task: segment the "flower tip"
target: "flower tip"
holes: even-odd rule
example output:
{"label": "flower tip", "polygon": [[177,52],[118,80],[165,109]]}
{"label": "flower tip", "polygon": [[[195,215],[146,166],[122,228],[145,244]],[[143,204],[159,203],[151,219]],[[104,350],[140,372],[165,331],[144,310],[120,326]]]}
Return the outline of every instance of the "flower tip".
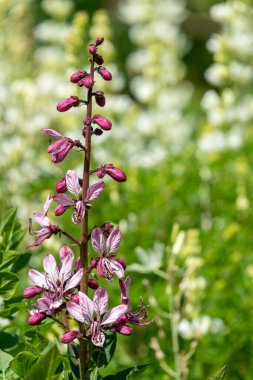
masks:
{"label": "flower tip", "polygon": [[96,42],[95,40],[96,46],[97,46],[101,45],[104,41],[104,37],[100,37],[96,38]]}

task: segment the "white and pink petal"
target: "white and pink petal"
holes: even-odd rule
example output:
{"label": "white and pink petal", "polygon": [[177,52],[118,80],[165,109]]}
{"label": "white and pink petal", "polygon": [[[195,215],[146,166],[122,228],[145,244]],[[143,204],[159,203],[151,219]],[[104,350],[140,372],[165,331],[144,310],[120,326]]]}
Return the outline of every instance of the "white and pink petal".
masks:
{"label": "white and pink petal", "polygon": [[116,252],[120,244],[121,240],[121,233],[119,229],[120,228],[115,228],[110,234],[107,240],[106,245],[106,246],[108,253],[111,253]]}
{"label": "white and pink petal", "polygon": [[91,242],[92,246],[95,251],[100,253],[101,255],[104,253],[105,247],[105,239],[102,230],[98,227],[97,227],[93,229],[91,236]]}
{"label": "white and pink petal", "polygon": [[73,170],[68,170],[66,176],[66,184],[68,191],[77,197],[80,191],[81,191],[81,186],[80,188],[78,173]]}

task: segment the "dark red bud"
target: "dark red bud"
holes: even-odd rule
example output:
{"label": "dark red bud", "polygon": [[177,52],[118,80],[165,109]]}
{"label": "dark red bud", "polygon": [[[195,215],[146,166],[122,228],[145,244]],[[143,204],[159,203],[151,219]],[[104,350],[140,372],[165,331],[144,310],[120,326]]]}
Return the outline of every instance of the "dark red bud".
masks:
{"label": "dark red bud", "polygon": [[85,71],[79,71],[74,73],[73,73],[70,78],[70,81],[73,83],[77,83],[87,75],[89,74]]}
{"label": "dark red bud", "polygon": [[123,268],[126,269],[127,263],[126,265],[125,261],[119,258],[115,258],[116,261],[120,263]]}
{"label": "dark red bud", "polygon": [[101,45],[104,41],[104,38],[102,37],[98,37],[95,42],[97,46]]}
{"label": "dark red bud", "polygon": [[95,279],[89,279],[88,282],[88,286],[92,289],[96,290],[99,286],[98,281]]}
{"label": "dark red bud", "polygon": [[79,298],[78,294],[73,294],[71,297],[72,302],[75,302],[73,303],[79,304]]}
{"label": "dark red bud", "polygon": [[83,124],[86,125],[90,125],[92,121],[92,119],[90,118],[86,118],[83,120]]}
{"label": "dark red bud", "polygon": [[95,100],[97,104],[101,107],[104,107],[106,99],[105,101],[105,99],[104,92],[102,91],[98,91],[96,92],[95,93]]}
{"label": "dark red bud", "polygon": [[65,193],[67,190],[66,182],[66,178],[64,177],[56,184],[55,189],[56,187],[56,192],[59,193]]}
{"label": "dark red bud", "polygon": [[125,325],[121,324],[116,325],[112,326],[110,330],[113,332],[117,332],[123,335],[127,335],[127,336],[132,334],[132,327],[130,326]]}
{"label": "dark red bud", "polygon": [[39,325],[43,319],[44,320],[47,317],[45,313],[41,313],[39,312],[37,313],[36,313],[29,318],[28,323],[31,325]]}
{"label": "dark red bud", "polygon": [[112,79],[112,75],[107,69],[102,66],[101,65],[98,69],[98,73],[101,75],[104,80],[109,81]]}
{"label": "dark red bud", "polygon": [[125,182],[127,178],[126,179],[126,174],[121,170],[115,167],[111,164],[107,164],[104,166],[106,174],[110,175],[112,178],[118,182]]}
{"label": "dark red bud", "polygon": [[80,101],[78,97],[76,96],[71,96],[68,98],[64,99],[58,103],[57,108],[58,111],[60,112],[64,112],[68,110],[72,107],[74,106],[74,107],[78,106]]}
{"label": "dark red bud", "polygon": [[112,125],[111,121],[103,116],[99,115],[100,114],[95,114],[93,117],[93,122],[98,125],[100,125],[98,126],[104,130],[110,130],[112,126]]}
{"label": "dark red bud", "polygon": [[55,216],[60,216],[66,211],[66,207],[62,205],[58,205],[55,209]]}
{"label": "dark red bud", "polygon": [[105,176],[105,172],[104,168],[101,168],[97,170],[96,173],[98,177],[99,178],[103,178]]}
{"label": "dark red bud", "polygon": [[89,53],[92,55],[96,54],[97,50],[97,46],[95,45],[91,45],[89,48]]}
{"label": "dark red bud", "polygon": [[[94,83],[92,77],[90,76],[86,76],[82,81],[82,82],[85,87],[89,89],[90,88],[92,88]],[[79,85],[79,82],[78,83]]]}
{"label": "dark red bud", "polygon": [[128,319],[127,320],[127,315],[125,314],[123,315],[121,315],[118,319],[117,317],[117,322],[121,324],[122,324],[126,323]]}
{"label": "dark red bud", "polygon": [[79,340],[82,336],[82,335],[79,331],[75,330],[71,331],[69,331],[63,334],[60,339],[61,339],[61,342],[65,344],[71,343],[74,339],[78,338]]}
{"label": "dark red bud", "polygon": [[23,297],[29,299],[35,297],[37,295],[42,293],[43,289],[37,286],[33,286],[26,288],[23,293]]}
{"label": "dark red bud", "polygon": [[95,54],[94,57],[95,64],[96,62],[98,65],[102,65],[104,62],[104,60],[102,56],[98,54]]}
{"label": "dark red bud", "polygon": [[103,232],[104,233],[107,238],[113,230],[114,228],[113,224],[109,223],[111,222],[107,222],[105,223],[101,226],[100,227]]}
{"label": "dark red bud", "polygon": [[100,136],[104,133],[103,132],[100,128],[96,128],[94,131],[94,134],[98,136]]}
{"label": "dark red bud", "polygon": [[95,268],[96,268],[99,260],[99,258],[95,258],[91,260],[89,270],[90,268],[90,271]]}
{"label": "dark red bud", "polygon": [[50,229],[53,234],[56,234],[60,232],[60,230],[57,226],[53,225],[50,225]]}

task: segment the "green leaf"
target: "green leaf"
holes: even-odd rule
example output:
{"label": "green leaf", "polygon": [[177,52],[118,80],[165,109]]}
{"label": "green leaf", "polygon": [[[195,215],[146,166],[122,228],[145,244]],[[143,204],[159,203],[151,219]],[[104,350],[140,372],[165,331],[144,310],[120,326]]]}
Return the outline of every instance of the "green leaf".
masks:
{"label": "green leaf", "polygon": [[6,251],[1,251],[0,254],[0,270],[2,270],[10,265],[16,258],[19,253],[16,251],[8,250]]}
{"label": "green leaf", "polygon": [[17,273],[23,269],[25,267],[26,267],[31,257],[31,255],[30,253],[26,253],[24,254],[20,254],[16,259],[14,263],[11,268],[11,272],[16,273]]}
{"label": "green leaf", "polygon": [[5,351],[0,350],[0,373],[1,371],[4,375],[6,371],[9,366],[9,365],[13,358],[10,354],[3,352]]}
{"label": "green leaf", "polygon": [[[74,374],[77,379],[81,379],[80,378],[79,366],[74,356],[74,353],[70,345],[68,345],[68,347],[67,352],[70,365],[70,367]],[[79,354],[79,346],[77,343],[76,346],[78,352]]]}
{"label": "green leaf", "polygon": [[4,271],[3,271],[1,272],[0,273],[0,292],[4,299],[10,299],[14,293],[16,289],[17,284],[19,281],[19,279],[17,275],[16,274]]}
{"label": "green leaf", "polygon": [[127,380],[133,378],[135,378],[135,375],[138,375],[139,378],[140,373],[141,373],[147,369],[148,365],[140,365],[142,366],[137,366],[125,369],[126,370],[121,371],[114,375],[110,375],[105,377],[104,380]]}
{"label": "green leaf", "polygon": [[56,369],[55,366],[56,359],[59,354],[58,350],[53,342],[50,342],[46,348],[41,354],[38,360],[37,361],[31,368],[24,379],[25,380],[51,380],[54,374]]}
{"label": "green leaf", "polygon": [[17,345],[19,341],[19,338],[17,334],[16,335],[12,334],[2,331],[0,331],[0,337],[1,347],[5,349],[7,349],[13,347]]}
{"label": "green leaf", "polygon": [[17,210],[16,208],[11,208],[13,209],[8,210],[4,215],[1,221],[0,228],[0,233],[7,232],[7,230],[10,230],[15,218]]}
{"label": "green leaf", "polygon": [[31,353],[32,352],[23,351],[16,355],[14,359],[12,360],[10,364],[10,368],[21,378],[24,378],[26,374],[36,361],[38,358],[38,356]]}
{"label": "green leaf", "polygon": [[24,342],[26,349],[27,350],[37,355],[42,353],[48,345],[49,342],[47,338],[45,338],[45,336],[39,332],[33,329],[29,330],[28,330],[25,335],[25,342]]}
{"label": "green leaf", "polygon": [[226,373],[227,365],[224,366],[220,369],[215,374],[210,376],[208,379],[209,380],[223,380],[225,377]]}
{"label": "green leaf", "polygon": [[23,239],[27,232],[27,229],[21,229],[17,231],[12,235],[9,248],[12,249],[16,249],[19,245]]}
{"label": "green leaf", "polygon": [[117,339],[117,335],[114,333],[107,333],[106,336],[105,342],[103,348],[99,349],[100,348],[95,349],[92,358],[94,362],[98,368],[104,368],[108,365],[112,358],[114,354],[116,347]]}

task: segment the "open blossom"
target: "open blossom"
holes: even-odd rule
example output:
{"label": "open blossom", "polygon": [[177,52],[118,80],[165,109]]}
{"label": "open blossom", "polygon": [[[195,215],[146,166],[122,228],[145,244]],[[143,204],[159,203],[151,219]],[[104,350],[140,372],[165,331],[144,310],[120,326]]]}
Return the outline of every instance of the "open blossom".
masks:
{"label": "open blossom", "polygon": [[96,227],[92,232],[91,237],[91,241],[93,249],[97,252],[100,253],[100,257],[97,261],[97,266],[98,274],[102,277],[106,278],[108,280],[113,280],[113,274],[116,274],[121,279],[124,275],[125,264],[124,261],[110,254],[116,252],[120,244],[121,238],[121,233],[119,228],[113,229],[106,241],[102,231],[100,227]]}
{"label": "open blossom", "polygon": [[105,335],[102,328],[107,326],[113,323],[122,315],[126,313],[128,306],[126,305],[121,305],[117,306],[110,310],[108,310],[108,294],[104,288],[98,288],[95,293],[92,301],[85,293],[79,292],[79,304],[72,302],[67,302],[67,309],[70,314],[78,321],[86,324],[88,329],[87,334],[88,336],[91,335],[91,340],[94,345],[102,347],[104,344],[105,339]]}
{"label": "open blossom", "polygon": [[[129,276],[124,280],[119,280],[119,282],[121,290],[121,300],[122,304],[128,305],[128,309],[127,313],[119,317],[117,321],[119,324],[115,326],[116,330],[117,331],[123,333],[120,330],[121,328],[123,332],[123,326],[125,326],[127,322],[128,323],[137,325],[142,326],[148,325],[152,323],[152,321],[147,322],[143,322],[147,319],[148,315],[147,307],[144,306],[142,298],[140,301],[137,311],[133,312],[132,313],[129,298],[129,289],[131,281],[131,279]],[[117,328],[119,329],[118,331]]]}
{"label": "open blossom", "polygon": [[102,192],[105,186],[104,182],[99,182],[92,185],[88,188],[87,194],[85,199],[83,200],[81,196],[82,189],[79,182],[79,178],[77,173],[73,170],[68,170],[66,177],[66,185],[67,189],[71,194],[75,195],[76,199],[72,199],[71,197],[64,193],[57,194],[52,198],[62,207],[59,213],[59,205],[56,209],[56,215],[60,215],[68,208],[73,207],[74,209],[72,217],[72,221],[76,224],[80,224],[84,217],[87,205],[89,201],[98,198]]}
{"label": "open blossom", "polygon": [[56,131],[51,129],[42,129],[42,133],[47,135],[56,140],[58,140],[57,141],[51,144],[48,148],[48,153],[50,153],[52,157],[52,162],[54,163],[58,163],[62,161],[73,147],[76,145],[76,141],[73,140],[62,135]]}
{"label": "open blossom", "polygon": [[53,200],[49,195],[45,203],[44,207],[44,211],[43,213],[37,212],[39,213],[35,213],[35,221],[42,227],[39,231],[35,231],[36,238],[34,243],[30,244],[28,247],[30,248],[38,246],[45,240],[50,238],[53,234],[56,234],[60,232],[60,228],[56,226],[51,224],[50,220],[47,216],[48,211],[51,204]]}
{"label": "open blossom", "polygon": [[[44,292],[48,292],[48,294],[55,295],[60,299],[64,297],[73,292],[80,282],[83,274],[83,269],[81,268],[75,273],[73,273],[74,257],[73,253],[69,248],[69,253],[63,257],[62,249],[60,252],[61,266],[57,265],[56,261],[53,255],[49,254],[44,258],[43,263],[45,274],[41,273],[34,269],[30,269],[28,273],[29,278],[34,282],[37,287],[41,288]],[[43,298],[52,298],[48,297]],[[44,302],[48,303],[47,301]]]}

